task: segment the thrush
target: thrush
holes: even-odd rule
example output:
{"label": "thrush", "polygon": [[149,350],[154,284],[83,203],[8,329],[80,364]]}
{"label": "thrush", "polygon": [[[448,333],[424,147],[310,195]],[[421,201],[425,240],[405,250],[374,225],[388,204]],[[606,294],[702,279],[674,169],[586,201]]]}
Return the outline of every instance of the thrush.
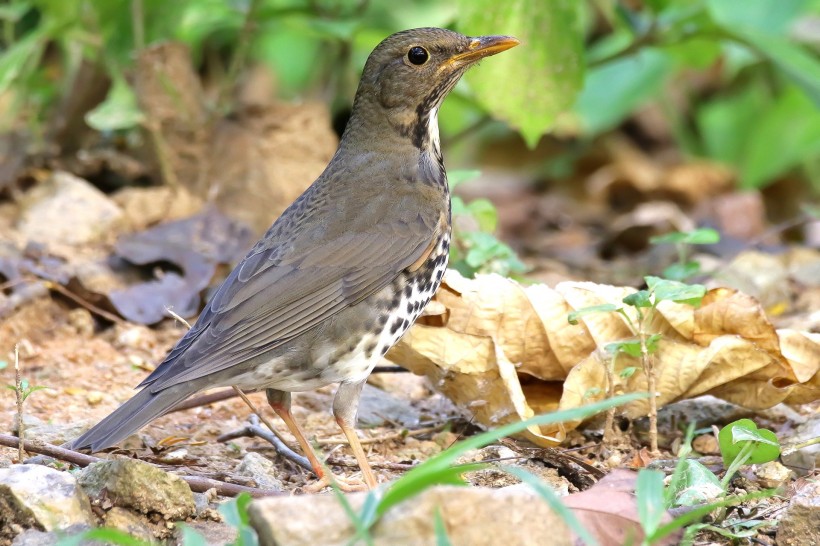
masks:
{"label": "thrush", "polygon": [[200,390],[221,386],[237,386],[244,389],[266,389],[268,402],[294,435],[323,485],[329,479],[291,413],[291,393],[339,383],[332,408],[335,419],[347,438],[369,488],[378,485],[354,429],[361,390],[376,363],[414,323],[439,286],[447,265],[451,231],[450,199],[446,173],[440,148],[437,114],[444,99],[471,65],[483,58],[516,46],[519,40],[506,36],[467,37],[446,29],[422,28],[395,33],[380,43],[367,59],[349,119],[337,151],[322,174],[274,223],[214,293],[193,327],[182,337],[160,365],[138,386],[139,392],[73,443],[72,448],[97,451],[114,445]]}

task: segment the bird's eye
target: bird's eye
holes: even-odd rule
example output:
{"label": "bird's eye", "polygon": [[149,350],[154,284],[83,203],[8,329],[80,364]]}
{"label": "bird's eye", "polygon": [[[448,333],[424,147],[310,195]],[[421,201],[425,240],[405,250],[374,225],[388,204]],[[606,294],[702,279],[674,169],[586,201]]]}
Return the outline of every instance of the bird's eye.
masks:
{"label": "bird's eye", "polygon": [[410,62],[415,65],[422,65],[428,61],[429,55],[426,49],[422,47],[417,46],[411,48],[408,52],[407,57]]}

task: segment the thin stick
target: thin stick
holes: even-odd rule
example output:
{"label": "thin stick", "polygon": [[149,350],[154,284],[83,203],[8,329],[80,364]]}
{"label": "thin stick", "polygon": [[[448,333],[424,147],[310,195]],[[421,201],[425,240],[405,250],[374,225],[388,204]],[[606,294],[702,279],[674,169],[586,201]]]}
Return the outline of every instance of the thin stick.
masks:
{"label": "thin stick", "polygon": [[263,414],[255,406],[252,402],[238,386],[232,386],[232,388],[242,399],[251,410],[268,429],[283,443],[287,445],[285,438],[281,434]]}
{"label": "thin stick", "polygon": [[[217,402],[237,397],[238,395],[233,389],[228,388],[207,394],[191,398],[171,409],[168,413],[172,413],[189,409],[208,405]],[[250,393],[255,391],[247,391]]]}
{"label": "thin stick", "polygon": [[185,319],[178,314],[170,307],[165,307],[166,313],[176,320],[184,325],[189,330],[192,328],[191,324]]}
{"label": "thin stick", "polygon": [[94,305],[75,294],[59,284],[49,281],[43,281],[43,284],[50,289],[56,291],[85,308],[89,311],[117,324],[123,325],[127,322],[117,316]]}
{"label": "thin stick", "polygon": [[[439,431],[445,426],[445,424],[433,427],[422,428],[410,431],[402,431],[389,434],[383,436],[360,439],[360,443],[364,445],[402,439],[408,437],[413,437]],[[340,439],[328,438],[326,439],[316,439],[315,443],[319,445],[348,445],[347,439]]]}
{"label": "thin stick", "polygon": [[[15,362],[15,387],[17,406],[18,428],[18,433],[20,438],[24,438],[25,428],[23,420],[23,403],[22,382],[19,364],[19,344],[15,344],[14,352]],[[18,461],[21,462],[25,457],[23,442],[20,442],[18,446]]]}
{"label": "thin stick", "polygon": [[[28,441],[22,441],[15,436],[0,434],[0,446],[15,448],[24,446],[27,451],[51,457],[83,467],[96,462],[107,460],[80,453],[66,448],[44,443]],[[221,481],[201,476],[179,475],[180,478],[187,482],[193,492],[204,492],[210,489],[215,489],[220,496],[235,496],[245,491],[255,497],[283,495],[284,493],[279,491],[265,490]]]}

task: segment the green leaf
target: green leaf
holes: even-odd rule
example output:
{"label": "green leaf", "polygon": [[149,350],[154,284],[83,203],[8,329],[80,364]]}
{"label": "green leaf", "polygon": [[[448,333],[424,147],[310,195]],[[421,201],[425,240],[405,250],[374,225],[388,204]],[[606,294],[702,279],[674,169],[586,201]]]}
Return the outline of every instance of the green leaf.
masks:
{"label": "green leaf", "polygon": [[618,59],[590,69],[579,97],[573,108],[579,119],[581,130],[588,135],[595,135],[615,127],[636,109],[658,93],[667,76],[672,70],[673,66],[668,55],[658,49],[644,48],[634,55]]}
{"label": "green leaf", "polygon": [[641,357],[641,347],[640,340],[634,339],[632,340],[624,340],[607,344],[604,348],[606,352],[611,353],[609,354],[624,353],[633,357]]}
{"label": "green leaf", "polygon": [[681,463],[680,478],[676,480],[670,485],[673,489],[673,502],[675,506],[693,506],[713,501],[725,493],[717,477],[704,465],[693,459],[684,459]]}
{"label": "green leaf", "polygon": [[446,527],[440,512],[440,508],[436,507],[434,515],[434,531],[436,539],[436,546],[453,546],[448,537]]}
{"label": "green leaf", "polygon": [[183,523],[178,523],[177,526],[181,531],[182,541],[182,546],[208,546],[208,542],[203,535],[191,527]]}
{"label": "green leaf", "polygon": [[663,472],[656,470],[641,469],[638,474],[636,486],[636,493],[638,509],[638,515],[641,526],[646,536],[650,536],[657,532],[665,513],[664,494],[664,476]]}
{"label": "green leaf", "polygon": [[662,273],[665,278],[675,281],[683,281],[696,275],[701,272],[701,267],[700,262],[692,260],[681,263],[674,263],[664,269]]}
{"label": "green leaf", "polygon": [[135,93],[123,78],[118,78],[114,82],[107,95],[105,100],[86,114],[85,119],[88,125],[98,131],[104,132],[131,129],[140,125],[143,121],[144,117],[138,105]]}
{"label": "green leaf", "polygon": [[4,94],[12,85],[30,69],[37,65],[43,53],[48,34],[41,25],[37,30],[31,32],[0,54],[0,94]]}
{"label": "green leaf", "polygon": [[651,292],[645,290],[640,290],[623,298],[623,303],[630,306],[640,308],[648,308],[652,306]]}
{"label": "green leaf", "polygon": [[614,304],[607,303],[609,304],[603,304],[585,307],[571,312],[568,315],[568,322],[571,324],[577,324],[583,316],[591,314],[615,312],[619,310],[619,307]]}
{"label": "green leaf", "polygon": [[218,507],[218,511],[223,517],[226,523],[237,528],[249,524],[249,517],[247,511],[247,507],[250,503],[252,499],[248,493],[242,493],[235,498],[223,503]]}
{"label": "green leaf", "polygon": [[481,174],[481,170],[473,170],[462,169],[458,170],[448,171],[447,176],[450,189],[452,189],[465,182],[477,179]]}
{"label": "green leaf", "polygon": [[459,0],[458,29],[472,36],[505,33],[521,39],[522,45],[485,62],[480,68],[469,72],[466,78],[479,103],[495,117],[505,120],[520,131],[528,146],[534,147],[540,138],[554,123],[557,116],[572,105],[583,83],[584,61],[582,54],[582,31],[578,18],[579,7],[574,0],[510,0],[503,2],[492,0]]}
{"label": "green leaf", "polygon": [[469,276],[478,271],[485,273],[495,273],[506,277],[512,272],[526,272],[526,266],[518,258],[514,250],[504,243],[500,241],[492,234],[480,231],[472,232],[457,232],[455,236],[467,246],[467,251],[463,261],[471,271]]}
{"label": "green leaf", "polygon": [[772,431],[765,429],[758,429],[757,425],[750,419],[740,419],[724,427],[719,433],[718,439],[724,464],[727,468],[731,465],[745,446],[751,443],[754,447],[749,458],[746,462],[750,464],[757,464],[776,460],[780,455],[780,447],[778,439]]}
{"label": "green leaf", "polygon": [[497,212],[493,204],[488,199],[480,198],[472,201],[466,206],[467,212],[476,219],[480,230],[490,233],[494,232],[497,226]]}
{"label": "green leaf", "polygon": [[771,101],[761,82],[752,81],[733,94],[715,99],[702,105],[696,115],[698,130],[703,139],[704,151],[707,156],[729,165],[740,166],[746,161],[745,150],[749,136],[755,132],[760,113],[766,111]]}
{"label": "green leaf", "polygon": [[592,546],[600,544],[589,532],[575,515],[573,511],[565,506],[561,501],[559,497],[550,487],[534,474],[521,467],[507,466],[501,466],[500,469],[518,478],[533,489],[547,504],[554,513],[559,516],[572,531],[585,545]]}
{"label": "green leaf", "polygon": [[740,29],[776,35],[785,35],[794,20],[800,15],[807,3],[803,0],[734,0],[706,0],[707,9],[715,22],[729,29]]}
{"label": "green leaf", "polygon": [[250,521],[247,509],[252,499],[248,493],[242,493],[234,499],[220,505],[218,511],[223,517],[226,523],[236,528],[238,532],[236,540],[233,542],[233,546],[258,546],[258,538],[255,532],[250,526]]}
{"label": "green leaf", "polygon": [[121,530],[110,528],[94,528],[75,535],[63,538],[57,542],[57,546],[80,546],[87,543],[99,541],[104,544],[122,546],[151,546],[151,543],[136,538]]}
{"label": "green leaf", "polygon": [[699,304],[706,292],[706,286],[695,284],[691,285],[675,281],[662,279],[658,277],[646,276],[645,280],[649,289],[653,293],[656,302],[665,301],[670,301],[692,305],[699,305]]}
{"label": "green leaf", "polygon": [[633,366],[629,366],[624,368],[618,374],[620,378],[624,379],[628,379],[633,376],[638,369],[637,367]]}
{"label": "green leaf", "polygon": [[692,245],[707,244],[714,244],[720,242],[720,235],[718,231],[712,228],[699,228],[694,230],[685,232],[673,232],[658,236],[650,237],[650,243],[654,245],[663,244],[688,244]]}
{"label": "green leaf", "polygon": [[22,19],[22,18],[32,7],[31,3],[24,1],[12,1],[7,4],[0,6],[0,20],[16,23]]}
{"label": "green leaf", "polygon": [[820,104],[820,87],[818,87],[818,99],[815,103],[793,86],[789,86],[765,109],[758,114],[754,130],[746,136],[747,140],[740,172],[742,186],[749,188],[759,188],[813,157],[820,158],[820,116],[817,111]]}

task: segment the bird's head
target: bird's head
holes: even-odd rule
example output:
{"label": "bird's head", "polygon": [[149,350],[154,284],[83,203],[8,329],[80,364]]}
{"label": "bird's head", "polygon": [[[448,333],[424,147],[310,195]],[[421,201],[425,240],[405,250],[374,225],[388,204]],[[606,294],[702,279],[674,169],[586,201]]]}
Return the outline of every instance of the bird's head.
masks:
{"label": "bird's head", "polygon": [[357,125],[370,125],[369,122],[384,123],[384,117],[403,136],[409,136],[417,148],[438,143],[429,142],[434,132],[437,140],[436,113],[445,97],[469,67],[480,60],[518,45],[518,39],[507,36],[468,37],[449,30],[437,28],[420,28],[400,32],[389,36],[376,47],[367,60],[355,101],[351,122]]}

